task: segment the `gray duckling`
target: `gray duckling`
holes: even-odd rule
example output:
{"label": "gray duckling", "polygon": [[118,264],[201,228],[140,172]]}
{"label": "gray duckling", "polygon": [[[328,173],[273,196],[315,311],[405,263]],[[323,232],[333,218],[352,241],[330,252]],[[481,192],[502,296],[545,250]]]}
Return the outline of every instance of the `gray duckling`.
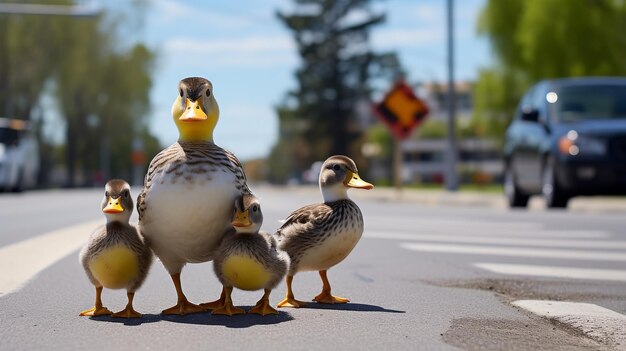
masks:
{"label": "gray duckling", "polygon": [[[152,253],[146,242],[138,233],[135,227],[128,223],[133,210],[133,201],[131,197],[129,184],[122,180],[116,179],[108,181],[105,187],[105,193],[101,205],[102,210],[108,222],[94,231],[80,253],[80,260],[89,279],[96,288],[96,298],[94,307],[80,313],[81,316],[111,315],[115,317],[136,318],[143,316],[134,310],[132,304],[135,292],[143,283],[148,273],[152,260]],[[102,305],[101,294],[103,287],[111,289],[120,289],[125,288],[127,292],[128,302],[125,309],[114,314]]]}
{"label": "gray duckling", "polygon": [[353,160],[346,156],[336,155],[329,158],[323,163],[319,178],[319,186],[324,199],[324,203],[308,205],[292,212],[275,234],[279,243],[278,247],[288,253],[291,260],[289,271],[286,278],[287,292],[285,299],[279,303],[277,307],[303,307],[306,303],[295,299],[292,288],[293,277],[297,272],[306,271],[318,271],[323,284],[322,292],[312,300],[321,303],[347,303],[348,299],[331,295],[330,283],[327,278],[327,270],[344,260],[356,245],[360,239],[364,229],[364,224],[362,214],[359,208],[347,195],[347,190],[351,188],[366,189],[372,189],[373,185],[364,181],[359,177],[357,167]]}
{"label": "gray duckling", "polygon": [[278,314],[277,310],[271,307],[269,300],[271,290],[275,288],[286,274],[290,260],[286,253],[277,249],[277,242],[271,235],[265,232],[259,231],[263,221],[263,217],[259,202],[253,194],[245,194],[236,200],[232,224],[235,229],[225,236],[218,250],[214,262],[214,270],[218,278],[224,287],[222,295],[223,306],[212,311],[213,314],[233,315],[246,313],[243,309],[235,307],[232,302],[231,295],[233,287],[244,290],[253,291],[264,289],[264,295],[249,312],[262,315],[273,314]]}

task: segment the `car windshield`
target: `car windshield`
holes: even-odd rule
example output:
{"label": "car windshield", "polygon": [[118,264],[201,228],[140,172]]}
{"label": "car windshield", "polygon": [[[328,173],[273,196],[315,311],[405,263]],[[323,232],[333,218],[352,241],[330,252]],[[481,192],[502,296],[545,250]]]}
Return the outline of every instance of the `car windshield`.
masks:
{"label": "car windshield", "polygon": [[616,119],[626,119],[626,85],[586,85],[584,86],[569,86],[561,87],[558,91],[558,98],[554,102],[557,119],[564,122],[571,122],[583,120]]}
{"label": "car windshield", "polygon": [[6,144],[8,145],[12,145],[16,144],[19,138],[19,132],[16,130],[11,128],[1,127],[0,128],[0,143]]}

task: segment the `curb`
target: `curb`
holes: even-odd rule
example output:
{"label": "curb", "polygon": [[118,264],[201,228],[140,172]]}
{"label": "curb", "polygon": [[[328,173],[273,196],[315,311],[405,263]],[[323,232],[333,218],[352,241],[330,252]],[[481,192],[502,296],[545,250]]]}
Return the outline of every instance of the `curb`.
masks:
{"label": "curb", "polygon": [[[448,192],[443,190],[436,190],[404,189],[400,191],[389,187],[378,187],[371,191],[350,192],[352,198],[373,201],[396,202],[407,202],[436,207],[442,206],[455,207],[476,207],[525,212],[525,209],[509,209],[504,194],[486,193],[471,191]],[[613,213],[626,214],[626,197],[585,197],[581,196],[571,199],[567,209],[546,209],[543,199],[539,196],[533,196],[529,202],[528,210],[534,212],[571,212],[604,214]],[[288,186],[289,191],[314,195],[319,193],[318,187],[313,185],[304,185],[302,186]],[[258,187],[279,188],[278,186],[257,184]]]}

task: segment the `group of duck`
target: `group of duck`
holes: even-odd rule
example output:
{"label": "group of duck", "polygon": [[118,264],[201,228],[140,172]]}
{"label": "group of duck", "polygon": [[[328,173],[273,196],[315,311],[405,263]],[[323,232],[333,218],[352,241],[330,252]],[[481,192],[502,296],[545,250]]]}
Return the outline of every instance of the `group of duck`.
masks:
{"label": "group of duck", "polygon": [[[332,156],[324,162],[318,179],[324,202],[306,206],[292,212],[274,234],[260,231],[263,220],[260,201],[249,189],[242,166],[236,156],[213,143],[213,131],[220,117],[211,82],[203,78],[193,77],[180,80],[178,87],[178,95],[172,106],[172,115],[179,132],[179,140],[156,155],[149,165],[143,188],[137,199],[139,222],[136,227],[129,223],[134,206],[128,183],[118,179],[107,182],[101,206],[107,222],[94,231],[80,253],[80,261],[96,291],[95,306],[79,314],[85,316],[109,315],[125,318],[142,317],[133,307],[134,293],[146,279],[154,254],[158,257],[171,276],[177,295],[177,305],[163,310],[163,314],[184,314],[210,311],[214,314],[235,315],[247,312],[234,306],[231,296],[233,288],[251,291],[264,290],[264,295],[248,313],[264,315],[279,313],[269,303],[270,293],[286,275],[287,294],[277,307],[304,307],[307,303],[295,299],[292,288],[293,277],[299,271],[318,271],[323,284],[322,292],[313,299],[318,303],[346,303],[350,300],[332,295],[326,271],[348,257],[363,233],[363,219],[360,209],[347,195],[348,188],[372,189],[372,185],[360,179],[355,163],[348,156]],[[221,296],[215,301],[199,304],[189,302],[182,289],[180,275],[186,263],[198,263],[213,261],[215,274],[223,286]],[[102,305],[101,294],[104,287],[111,289],[127,289],[128,303],[123,310],[113,313]]]}

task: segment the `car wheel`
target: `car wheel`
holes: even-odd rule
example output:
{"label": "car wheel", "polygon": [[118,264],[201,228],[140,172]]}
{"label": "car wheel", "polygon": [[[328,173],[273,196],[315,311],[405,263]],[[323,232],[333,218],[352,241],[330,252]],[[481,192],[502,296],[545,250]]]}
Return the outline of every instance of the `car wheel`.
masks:
{"label": "car wheel", "polygon": [[509,207],[514,208],[522,208],[527,207],[530,195],[523,193],[518,187],[516,182],[514,173],[510,166],[507,165],[505,169],[504,180],[504,190],[508,201]]}
{"label": "car wheel", "polygon": [[570,197],[560,186],[554,172],[554,162],[550,157],[545,163],[542,176],[542,194],[548,208],[566,208]]}

